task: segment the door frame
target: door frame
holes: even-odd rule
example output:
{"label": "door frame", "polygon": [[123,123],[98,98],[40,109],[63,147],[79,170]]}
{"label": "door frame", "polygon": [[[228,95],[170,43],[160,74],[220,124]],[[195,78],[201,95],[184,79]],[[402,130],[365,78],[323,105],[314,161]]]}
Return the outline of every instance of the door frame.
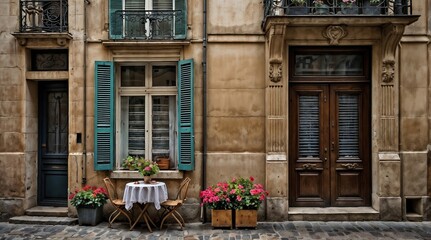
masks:
{"label": "door frame", "polygon": [[[292,115],[290,107],[291,96],[290,96],[292,86],[301,84],[313,86],[321,84],[326,84],[329,90],[331,84],[365,84],[367,99],[364,100],[367,105],[366,124],[368,131],[366,135],[368,140],[362,141],[368,144],[367,151],[366,176],[365,176],[368,189],[365,199],[365,205],[360,206],[370,206],[373,192],[371,184],[372,182],[372,145],[371,130],[372,132],[371,117],[372,108],[371,101],[372,95],[371,91],[372,87],[371,76],[371,46],[355,46],[333,47],[321,46],[323,47],[313,46],[309,47],[303,46],[291,46],[289,49],[289,65],[288,94],[290,100],[288,102],[288,143],[289,154],[288,169],[289,169],[288,186],[289,206],[295,206],[292,191],[294,191],[294,184],[298,184],[293,181],[296,161],[292,160],[292,151],[298,151],[292,147],[292,143],[296,143],[297,139],[293,139],[292,126],[296,121]],[[363,68],[362,75],[348,76],[317,76],[296,74],[295,69],[295,58],[297,53],[318,54],[342,54],[347,53],[362,54],[363,58]],[[335,197],[333,191],[334,186],[332,186],[334,181],[329,182],[329,196],[328,201],[322,201],[319,207],[329,207],[334,201]],[[329,137],[331,130],[329,127],[327,132],[323,132],[324,135]],[[329,175],[334,175],[335,173],[330,168]],[[335,110],[330,110],[334,106],[330,106],[328,110],[332,112]],[[330,104],[335,105],[333,99]],[[327,115],[333,114],[328,111]],[[328,155],[333,155],[330,151]]]}

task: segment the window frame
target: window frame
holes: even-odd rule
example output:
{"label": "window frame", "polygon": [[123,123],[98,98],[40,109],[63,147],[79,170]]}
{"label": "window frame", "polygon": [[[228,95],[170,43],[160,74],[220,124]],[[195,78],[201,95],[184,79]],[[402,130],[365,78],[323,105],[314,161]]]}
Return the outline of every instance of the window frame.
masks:
{"label": "window frame", "polygon": [[[152,96],[175,96],[175,118],[172,123],[174,127],[174,136],[172,136],[174,141],[173,148],[173,155],[170,162],[174,164],[174,169],[178,170],[178,150],[179,146],[177,138],[178,132],[177,124],[178,120],[177,112],[178,108],[178,62],[172,61],[139,61],[135,62],[115,62],[115,89],[116,93],[115,108],[118,109],[115,114],[116,129],[115,134],[116,143],[115,146],[115,156],[114,170],[120,170],[123,158],[121,149],[122,143],[121,120],[122,113],[121,110],[121,97],[140,96],[145,96],[145,113],[146,111],[145,120],[145,137],[146,141],[145,148],[145,155],[146,159],[152,159],[152,125],[151,121],[152,113]],[[139,87],[121,87],[121,67],[125,66],[145,66],[145,86]],[[175,76],[176,86],[152,86],[152,66],[170,66],[175,67]]]}

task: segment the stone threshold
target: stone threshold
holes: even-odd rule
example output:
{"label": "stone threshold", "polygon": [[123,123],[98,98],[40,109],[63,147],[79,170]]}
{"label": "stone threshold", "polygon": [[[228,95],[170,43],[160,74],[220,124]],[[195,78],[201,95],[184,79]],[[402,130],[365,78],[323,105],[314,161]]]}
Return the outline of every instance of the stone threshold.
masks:
{"label": "stone threshold", "polygon": [[374,209],[370,207],[330,207],[326,208],[310,207],[290,207],[288,211],[288,220],[291,221],[374,221],[379,220],[380,216],[379,212]]}

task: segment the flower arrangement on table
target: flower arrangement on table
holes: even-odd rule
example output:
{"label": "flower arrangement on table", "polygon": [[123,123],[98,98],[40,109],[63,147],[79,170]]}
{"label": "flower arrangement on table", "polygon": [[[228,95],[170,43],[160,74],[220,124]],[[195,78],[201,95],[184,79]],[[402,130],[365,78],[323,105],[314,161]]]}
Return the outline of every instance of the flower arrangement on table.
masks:
{"label": "flower arrangement on table", "polygon": [[142,157],[138,157],[138,158],[135,165],[139,172],[144,176],[150,176],[158,173],[160,170],[157,163],[151,160],[148,160]]}
{"label": "flower arrangement on table", "polygon": [[206,205],[209,209],[258,209],[261,204],[265,199],[268,195],[268,192],[264,190],[262,184],[256,184],[253,177],[246,179],[241,177],[237,179],[233,178],[231,181],[225,182],[220,182],[215,185],[211,186],[204,190],[200,192],[200,197],[202,200],[202,205]]}
{"label": "flower arrangement on table", "polygon": [[107,201],[108,197],[108,194],[106,190],[102,187],[90,186],[86,185],[80,190],[76,189],[74,192],[69,195],[69,199],[72,205],[76,207],[92,207],[94,208],[103,206]]}

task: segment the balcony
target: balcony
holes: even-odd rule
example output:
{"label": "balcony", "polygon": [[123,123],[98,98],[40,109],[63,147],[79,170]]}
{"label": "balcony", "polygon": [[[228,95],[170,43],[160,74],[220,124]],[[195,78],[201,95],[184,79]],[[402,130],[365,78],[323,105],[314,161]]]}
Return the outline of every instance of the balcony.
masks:
{"label": "balcony", "polygon": [[185,10],[118,10],[112,13],[110,21],[110,39],[137,40],[165,40],[184,39],[186,32]]}
{"label": "balcony", "polygon": [[63,33],[68,31],[68,4],[67,0],[42,0],[38,1],[20,1],[20,32],[32,32]]}
{"label": "balcony", "polygon": [[288,0],[265,0],[264,4],[265,12],[264,14],[265,18],[269,16],[332,16],[336,17],[351,16],[389,16],[412,15],[412,0],[382,0],[378,1],[368,0],[352,0],[353,3],[347,5],[340,0],[305,0],[305,4],[300,6],[294,3],[296,1]]}

